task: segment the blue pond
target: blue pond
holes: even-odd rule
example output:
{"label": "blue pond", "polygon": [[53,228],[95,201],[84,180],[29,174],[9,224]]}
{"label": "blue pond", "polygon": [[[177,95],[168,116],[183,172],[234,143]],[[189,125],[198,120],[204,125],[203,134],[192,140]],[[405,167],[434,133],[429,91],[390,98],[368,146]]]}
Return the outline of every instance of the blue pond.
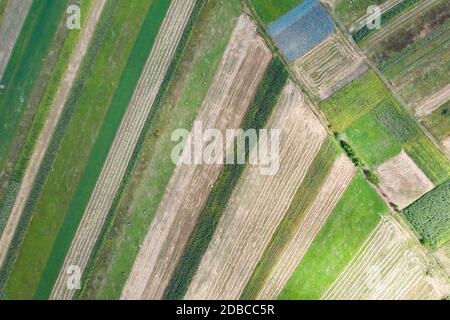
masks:
{"label": "blue pond", "polygon": [[325,9],[320,4],[317,0],[306,0],[290,11],[278,20],[269,25],[268,30],[274,41],[283,53],[287,60],[292,61],[304,55],[335,31],[335,27],[334,22]]}

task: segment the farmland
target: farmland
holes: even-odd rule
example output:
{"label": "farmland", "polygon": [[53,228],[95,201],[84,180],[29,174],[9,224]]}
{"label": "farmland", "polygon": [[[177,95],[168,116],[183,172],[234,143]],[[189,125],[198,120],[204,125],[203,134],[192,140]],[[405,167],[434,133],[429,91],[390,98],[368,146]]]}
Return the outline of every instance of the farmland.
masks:
{"label": "farmland", "polygon": [[276,20],[286,13],[292,9],[297,5],[301,4],[304,0],[251,0],[251,2],[255,8],[258,15],[266,25]]}
{"label": "farmland", "polygon": [[[219,65],[235,25],[240,8],[239,1],[228,1],[225,6],[219,5],[219,1],[210,1],[203,9],[189,39],[182,59],[174,75],[173,81],[161,103],[160,111],[151,122],[151,126],[142,148],[143,149],[129,184],[124,192],[122,200],[114,213],[116,217],[106,235],[105,240],[92,267],[92,274],[89,278],[86,289],[82,292],[83,297],[118,298],[138,252],[139,246],[143,241],[175,166],[170,159],[170,154],[173,144],[170,140],[170,136],[173,130],[180,127],[189,128],[202,104]],[[105,260],[111,263],[105,266]]]}
{"label": "farmland", "polygon": [[293,61],[306,53],[335,31],[335,26],[333,21],[326,11],[317,0],[306,0],[282,17],[268,26],[268,31],[276,45],[279,47],[285,57],[289,61]]}
{"label": "farmland", "polygon": [[[261,175],[257,166],[249,166],[245,169],[226,206],[209,246],[191,283],[185,297],[189,299],[238,299],[245,285],[277,226],[288,208],[295,191],[303,180],[309,167],[313,161],[326,137],[325,130],[309,109],[309,102],[305,99],[292,82],[288,82],[284,89],[277,106],[266,128],[279,128],[281,141],[280,150],[280,166],[277,174],[273,176]],[[251,151],[256,153],[256,148]]]}
{"label": "farmland", "polygon": [[[118,6],[113,0],[106,8],[96,32],[98,37],[89,50],[88,59],[92,59],[86,69],[82,70],[83,85],[73,90],[79,90],[76,95],[69,99],[69,104],[59,123],[66,124],[61,144],[55,155],[55,163],[42,166],[40,170],[48,170],[51,165],[52,171],[40,174],[49,174],[33,213],[33,217],[16,262],[7,287],[7,294],[12,293],[17,297],[34,295],[40,282],[40,286],[48,291],[51,284],[51,278],[46,278],[41,282],[41,278],[45,269],[50,255],[63,260],[64,246],[71,241],[71,233],[59,233],[65,236],[62,240],[58,234],[64,224],[76,228],[78,219],[82,212],[66,216],[78,183],[81,177],[91,150],[99,133],[102,121],[107,113],[108,107],[119,84],[120,78],[126,66],[126,62],[131,52],[138,33],[149,7],[149,1],[144,2],[140,1],[126,7]],[[52,248],[56,240],[60,248],[56,247],[56,252]],[[113,68],[109,62],[110,58],[116,61]],[[35,257],[34,252],[40,252],[39,258]],[[65,193],[61,194],[60,189],[64,187]],[[23,282],[27,277],[30,282]],[[134,19],[128,19],[131,14]],[[106,25],[111,25],[107,31]],[[69,173],[66,168],[72,168]],[[54,194],[60,194],[56,199]],[[121,50],[114,50],[120,46]],[[125,110],[126,104],[121,106]],[[50,265],[57,268],[57,264]],[[54,278],[57,274],[51,274]],[[27,283],[26,288],[22,287]]]}
{"label": "farmland", "polygon": [[[432,110],[434,105],[443,100],[438,98],[448,91],[444,89],[448,83],[450,51],[448,48],[450,44],[449,31],[450,5],[447,1],[433,0],[422,2],[387,26],[380,32],[369,38],[363,46],[368,55],[378,66],[408,104],[420,114],[423,105]],[[436,98],[435,94],[442,90],[443,90]]]}
{"label": "farmland", "polygon": [[436,188],[422,197],[404,210],[405,215],[413,228],[424,242],[426,244],[436,248],[448,241],[450,237],[450,180],[436,187]]}
{"label": "farmland", "polygon": [[427,127],[436,139],[442,141],[450,135],[450,100],[443,104],[431,113],[422,119],[422,123]]}
{"label": "farmland", "polygon": [[[122,293],[122,299],[144,298],[148,299],[161,297],[174,270],[184,247],[187,242],[205,203],[212,185],[216,180],[223,165],[217,164],[189,165],[179,164],[173,174],[151,226]],[[271,58],[271,54],[262,39],[256,32],[256,27],[247,16],[242,15],[234,31],[215,77],[203,102],[202,108],[195,121],[203,121],[203,128],[214,128],[221,130],[228,128],[238,128],[242,121],[256,91],[257,85],[262,78]],[[189,148],[185,147],[183,152],[187,155]]]}
{"label": "farmland", "polygon": [[366,181],[361,173],[357,173],[332,212],[323,227],[294,271],[278,297],[280,299],[320,299],[346,266],[352,259],[369,236],[379,223],[381,216],[387,213],[388,209],[384,203]]}
{"label": "farmland", "polygon": [[395,0],[366,0],[356,1],[340,0],[336,0],[334,6],[334,10],[337,17],[340,21],[352,31],[355,27],[351,28],[352,24],[356,23],[360,19],[365,17],[367,12],[367,7],[370,5],[378,5],[380,6],[386,3],[395,2]]}
{"label": "farmland", "polygon": [[306,87],[322,100],[327,98],[354,78],[367,69],[363,64],[362,57],[342,34],[336,32],[314,48],[309,52],[292,63],[293,69],[296,75]]}
{"label": "farmland", "polygon": [[380,223],[355,257],[325,294],[322,299],[338,299],[353,300],[358,299],[369,300],[432,299],[436,300],[446,298],[446,282],[445,277],[439,269],[426,254],[416,239],[412,237],[409,231],[391,217],[384,217]]}

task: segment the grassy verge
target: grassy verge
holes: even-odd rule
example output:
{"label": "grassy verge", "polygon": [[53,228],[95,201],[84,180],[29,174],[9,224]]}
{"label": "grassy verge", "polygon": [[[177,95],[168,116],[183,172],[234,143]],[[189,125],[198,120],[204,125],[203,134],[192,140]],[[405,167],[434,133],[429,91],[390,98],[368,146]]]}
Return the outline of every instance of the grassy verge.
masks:
{"label": "grassy verge", "polygon": [[[43,62],[49,53],[55,35],[57,31],[68,2],[68,0],[55,1],[47,0],[33,2],[10,59],[2,79],[2,84],[5,88],[0,91],[0,135],[2,138],[0,141],[0,171],[4,170],[10,148],[14,138],[20,126],[21,119],[29,104],[34,89],[44,64]],[[48,18],[50,15],[52,19]]]}
{"label": "grassy verge", "polygon": [[[58,150],[59,143],[55,143],[48,152],[49,156],[41,167],[41,171],[36,184],[36,190],[44,184],[40,198],[38,193],[31,196],[28,211],[30,215],[36,205],[33,217],[9,281],[6,292],[12,298],[30,298],[34,295],[68,208],[74,192],[99,131],[99,124],[103,122],[105,114],[112,99],[144,18],[149,6],[149,1],[136,1],[129,1],[127,6],[120,6],[117,1],[109,1],[96,31],[96,36],[90,49],[95,57],[88,53],[89,66],[83,70],[80,76],[83,80],[81,87],[75,87],[69,100],[67,110],[60,121],[59,128],[53,139],[62,141]],[[50,161],[53,153],[54,163]]]}
{"label": "grassy verge", "polygon": [[324,143],[314,161],[310,167],[303,181],[296,192],[286,213],[273,235],[270,241],[245,287],[241,295],[241,299],[248,300],[255,299],[262,288],[271,272],[279,260],[280,256],[296,232],[298,227],[302,220],[304,215],[310,208],[313,204],[316,197],[327,177],[340,151],[333,138],[329,138]]}
{"label": "grassy verge", "polygon": [[437,248],[450,240],[450,180],[449,180],[423,196],[404,210],[404,213],[413,228],[425,244],[435,248]]}
{"label": "grassy verge", "polygon": [[[221,215],[232,193],[234,187],[237,183],[246,165],[235,165],[225,165],[222,170],[209,195],[204,208],[201,213],[196,226],[182,255],[169,284],[164,294],[164,299],[179,299],[183,297],[204,253],[207,248],[219,221]],[[275,57],[267,68],[266,73],[257,90],[256,94],[242,123],[242,129],[246,130],[250,128],[258,130],[264,127],[272,112],[287,80],[288,74],[283,64],[279,58]]]}
{"label": "grassy verge", "polygon": [[258,15],[261,19],[266,25],[276,20],[295,7],[303,2],[303,0],[250,0],[255,9]]}
{"label": "grassy verge", "polygon": [[194,25],[194,21],[190,22],[193,28],[191,33],[185,33],[183,42],[187,42],[184,46],[181,42],[177,54],[166,77],[164,87],[170,86],[164,96],[160,96],[165,90],[161,89],[155,105],[159,111],[150,115],[145,129],[146,134],[142,135],[134,154],[121,187],[122,191],[116,199],[110,214],[111,223],[104,235],[80,295],[81,299],[116,299],[120,296],[122,288],[132,267],[140,245],[144,238],[175,167],[169,157],[174,143],[169,139],[173,130],[181,127],[190,128],[202,104],[229,40],[241,8],[238,0],[223,2],[215,0],[208,1]]}
{"label": "grassy verge", "polygon": [[358,173],[349,186],[303,258],[291,276],[278,298],[299,300],[314,299],[319,299],[353,257],[370,234],[379,223],[381,215],[387,213],[388,209],[385,204],[365,180],[362,173]]}
{"label": "grassy verge", "polygon": [[147,14],[136,41],[120,80],[118,87],[104,119],[82,175],[68,209],[54,246],[48,260],[35,297],[39,299],[47,299],[50,294],[78,226],[80,222],[110,149],[119,126],[131,99],[141,74],[152,48],[160,27],[171,2],[154,0]]}

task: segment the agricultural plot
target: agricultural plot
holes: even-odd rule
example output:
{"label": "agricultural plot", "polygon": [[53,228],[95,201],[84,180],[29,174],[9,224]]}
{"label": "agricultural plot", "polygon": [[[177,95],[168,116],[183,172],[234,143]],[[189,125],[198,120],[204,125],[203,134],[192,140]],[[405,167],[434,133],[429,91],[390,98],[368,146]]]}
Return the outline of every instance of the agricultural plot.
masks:
{"label": "agricultural plot", "polygon": [[384,217],[380,223],[358,253],[324,295],[322,299],[365,300],[390,300],[415,299],[419,300],[430,299],[436,300],[446,298],[450,292],[450,288],[444,273],[426,253],[417,241],[407,230],[391,217]]}
{"label": "agricultural plot", "polygon": [[383,11],[393,3],[396,3],[402,0],[361,0],[357,1],[341,0],[335,0],[333,4],[333,10],[336,17],[342,23],[352,32],[360,28],[363,23],[365,23],[367,12],[367,7],[371,5],[378,5]]}
{"label": "agricultural plot", "polygon": [[[14,182],[19,183],[20,187],[14,195],[15,200],[12,205],[8,219],[0,239],[0,265],[6,256],[9,247],[22,216],[26,201],[30,194],[35,179],[44,156],[68,98],[71,89],[94,32],[95,26],[99,19],[106,0],[94,1],[92,9],[90,9],[91,2],[83,2],[82,13],[89,10],[89,14],[81,34],[75,34],[66,40],[58,63],[41,102],[24,146],[22,149],[13,172]],[[8,203],[4,203],[1,214],[7,215]]]}
{"label": "agricultural plot", "polygon": [[[188,165],[179,163],[176,167],[145,240],[122,293],[121,299],[152,299],[161,297],[166,287],[199,216],[211,189],[212,185],[219,175],[222,165],[214,164]],[[205,99],[196,120],[203,122],[203,128],[213,128],[222,130],[239,127],[243,119],[257,88],[271,59],[271,54],[263,40],[256,32],[256,26],[247,16],[242,15],[239,20]],[[185,146],[183,158],[190,152],[190,143],[189,148]]]}
{"label": "agricultural plot", "polygon": [[258,15],[265,24],[269,24],[269,23],[273,22],[292,9],[303,2],[303,0],[250,0],[255,9]]}
{"label": "agricultural plot", "polygon": [[66,287],[67,276],[66,270],[71,265],[78,265],[83,273],[99,235],[115,195],[118,189],[139,137],[176,50],[179,42],[196,2],[195,0],[188,1],[184,0],[173,0],[159,31],[158,36],[149,58],[145,66],[131,102],[124,116],[99,178],[96,180],[96,185],[69,250],[51,295],[51,299],[70,299],[75,292]]}
{"label": "agricultural plot", "polygon": [[[6,294],[12,298],[48,297],[73,235],[83,212],[76,207],[82,205],[86,194],[75,193],[80,182],[80,178],[88,176],[95,185],[95,172],[84,173],[91,152],[101,152],[94,156],[98,164],[102,159],[102,153],[108,150],[127,104],[125,99],[108,112],[117,88],[120,87],[118,99],[131,95],[134,88],[132,84],[137,82],[141,69],[127,63],[147,12],[154,20],[154,12],[149,13],[150,1],[134,1],[125,6],[119,6],[117,1],[110,1],[104,10],[91,45],[83,63],[82,69],[54,134],[40,171],[25,209],[25,216],[33,216],[19,252],[6,287]],[[145,46],[140,48],[145,52],[132,62],[146,64]],[[120,79],[126,68],[131,77],[121,83]],[[85,184],[87,193],[89,184]],[[98,137],[102,138],[96,143]]]}
{"label": "agricultural plot", "polygon": [[292,67],[296,75],[307,88],[322,100],[326,99],[335,92],[367,70],[367,66],[363,64],[363,58],[346,38],[341,33],[336,32],[303,56],[291,63]]}
{"label": "agricultural plot", "polygon": [[306,0],[279,19],[268,26],[268,31],[275,43],[280,49],[285,57],[289,61],[293,61],[305,54],[325,39],[335,31],[335,26],[333,21],[326,11],[317,0]]}
{"label": "agricultural plot", "polygon": [[118,299],[143,241],[175,167],[169,156],[172,148],[171,133],[178,128],[190,128],[207,94],[231,36],[241,9],[239,0],[233,0],[222,3],[218,0],[208,2],[200,12],[167,92],[161,99],[159,111],[149,123],[145,140],[142,141],[142,151],[132,173],[128,179],[120,200],[112,211],[113,221],[103,237],[104,239],[93,263],[80,297],[88,299]]}
{"label": "agricultural plot", "polygon": [[448,97],[448,78],[450,62],[450,19],[450,2],[443,0],[422,1],[413,8],[384,28],[382,32],[377,33],[363,44],[363,48],[409,105],[420,115],[428,113],[433,110]]}
{"label": "agricultural plot", "polygon": [[362,173],[358,172],[329,216],[324,225],[297,266],[279,295],[279,299],[289,300],[320,299],[326,291],[330,287],[347,265],[357,253],[359,249],[379,223],[380,217],[388,212],[388,208],[383,201],[363,177]]}
{"label": "agricultural plot", "polygon": [[[324,224],[329,215],[334,208],[350,182],[351,182],[356,170],[351,161],[345,155],[341,155],[336,160],[331,168],[327,177],[317,194],[310,208],[304,212],[292,238],[284,245],[285,247],[274,262],[269,274],[256,297],[258,299],[275,299],[284,287],[290,276],[304,255]],[[274,234],[272,241],[278,241],[283,240],[274,238],[283,232],[279,231]],[[294,221],[287,220],[287,215],[284,222],[285,227]],[[306,190],[306,192],[311,192],[314,190]]]}
{"label": "agricultural plot", "polygon": [[387,197],[390,202],[398,205],[401,210],[416,200],[429,191],[433,189],[434,185],[407,154],[403,150],[400,154],[385,162],[376,169],[376,171],[380,179],[380,182],[379,186],[381,190]]}
{"label": "agricultural plot", "polygon": [[337,92],[330,98],[322,102],[320,106],[331,123],[337,130],[341,130],[343,134],[362,161],[370,166],[377,166],[400,153],[402,149],[408,154],[433,183],[437,185],[447,180],[450,175],[450,163],[444,152],[428,138],[412,116],[404,109],[377,75],[373,71],[369,71]]}
{"label": "agricultural plot", "polygon": [[0,0],[0,42],[2,45],[0,49],[0,84],[3,84],[3,74],[7,66],[10,56],[28,13],[32,3],[32,0],[16,1],[12,1]]}
{"label": "agricultural plot", "polygon": [[404,214],[418,235],[426,245],[436,248],[450,240],[450,180],[436,187],[436,188],[422,197],[404,210]]}
{"label": "agricultural plot", "polygon": [[188,289],[185,299],[238,299],[245,285],[276,228],[288,208],[296,190],[300,185],[326,137],[326,131],[310,110],[308,102],[292,82],[288,82],[283,92],[272,116],[268,123],[267,128],[271,129],[275,128],[280,129],[280,165],[277,174],[270,176],[261,175],[258,166],[249,166],[245,169],[226,206],[212,240]]}
{"label": "agricultural plot", "polygon": [[442,142],[443,145],[446,146],[446,140],[450,135],[450,100],[449,100],[443,104],[431,113],[425,117],[420,120],[427,128],[436,139]]}

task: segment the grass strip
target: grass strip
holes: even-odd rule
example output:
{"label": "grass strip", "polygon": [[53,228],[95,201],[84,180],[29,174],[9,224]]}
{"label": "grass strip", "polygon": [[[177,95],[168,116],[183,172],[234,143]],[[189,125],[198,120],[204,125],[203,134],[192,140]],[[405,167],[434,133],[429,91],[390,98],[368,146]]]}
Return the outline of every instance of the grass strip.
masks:
{"label": "grass strip", "polygon": [[304,216],[312,206],[318,193],[323,185],[331,170],[336,159],[340,152],[339,148],[333,138],[328,138],[321,147],[319,152],[312,164],[308,169],[304,179],[296,192],[286,213],[274,233],[269,244],[266,248],[244,289],[239,299],[248,300],[256,299],[258,294],[262,288],[271,272],[278,262],[289,242],[295,235],[296,231]]}
{"label": "grass strip", "polygon": [[[225,208],[234,188],[243,172],[245,165],[233,164],[235,165],[225,165],[222,170],[208,197],[207,201],[194,230],[164,294],[164,299],[181,299],[187,291],[190,282],[211,240],[222,213]],[[278,99],[288,78],[288,74],[282,62],[279,57],[274,57],[269,65],[246,115],[243,121],[242,129],[246,130],[251,128],[257,130],[263,128],[270,117],[278,101]]]}

